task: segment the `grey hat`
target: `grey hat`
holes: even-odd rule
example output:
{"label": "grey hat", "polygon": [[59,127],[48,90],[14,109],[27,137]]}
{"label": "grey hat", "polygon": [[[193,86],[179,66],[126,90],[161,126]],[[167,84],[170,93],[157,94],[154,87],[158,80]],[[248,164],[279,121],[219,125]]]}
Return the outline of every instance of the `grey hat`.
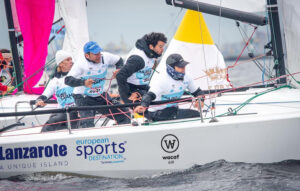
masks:
{"label": "grey hat", "polygon": [[185,61],[180,54],[173,54],[169,55],[166,61],[166,64],[170,65],[172,67],[176,66],[182,68],[183,68],[188,64],[190,63],[186,61]]}

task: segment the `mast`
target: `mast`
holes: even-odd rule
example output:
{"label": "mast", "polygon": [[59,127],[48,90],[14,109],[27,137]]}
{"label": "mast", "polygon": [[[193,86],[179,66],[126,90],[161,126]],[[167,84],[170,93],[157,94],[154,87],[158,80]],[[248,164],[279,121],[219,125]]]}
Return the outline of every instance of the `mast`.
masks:
{"label": "mast", "polygon": [[[284,55],[283,47],[282,43],[281,32],[279,17],[278,10],[277,0],[267,0],[268,16],[269,14],[271,37],[271,41],[273,53],[275,65],[274,64],[274,68],[276,71],[276,77],[278,77],[286,74],[285,70]],[[278,81],[279,84],[282,84],[286,83],[286,78],[280,78]]]}
{"label": "mast", "polygon": [[[12,48],[13,63],[14,69],[16,76],[16,84],[21,84],[22,82],[22,69],[21,65],[19,61],[19,57],[18,52],[16,38],[14,27],[13,18],[11,9],[11,5],[10,0],[4,0],[5,5],[6,15],[8,26],[8,31],[10,40],[11,50]],[[23,86],[18,86],[18,90],[21,91],[23,90]]]}
{"label": "mast", "polygon": [[176,7],[179,7],[188,9],[196,11],[214,15],[223,17],[240,21],[262,26],[267,24],[267,18],[262,16],[260,16],[250,13],[236,10],[209,4],[196,1],[192,0],[166,0],[167,5],[172,5]]}

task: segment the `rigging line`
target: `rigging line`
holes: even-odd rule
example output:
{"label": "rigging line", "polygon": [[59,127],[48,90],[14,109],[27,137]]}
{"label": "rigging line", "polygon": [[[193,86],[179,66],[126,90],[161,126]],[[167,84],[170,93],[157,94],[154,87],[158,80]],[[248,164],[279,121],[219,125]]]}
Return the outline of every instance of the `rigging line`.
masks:
{"label": "rigging line", "polygon": [[234,86],[230,83],[229,78],[228,72],[229,70],[230,69],[236,66],[238,62],[238,61],[242,55],[244,51],[248,45],[254,34],[257,28],[258,27],[255,27],[250,37],[245,45],[242,50],[240,54],[233,65],[229,66],[226,68],[227,72],[227,79],[231,86],[232,87]]}
{"label": "rigging line", "polygon": [[[197,1],[197,5],[198,13],[197,12],[198,17],[201,36],[202,45],[203,55],[204,59],[205,69],[208,70],[207,65],[207,63],[205,53],[204,44],[203,33],[201,25],[200,10],[199,5],[199,1]],[[210,93],[209,84],[208,78],[206,78],[207,86],[209,93],[209,98],[211,94]],[[210,101],[210,105],[212,104],[211,99],[209,99]]]}
{"label": "rigging line", "polygon": [[287,66],[285,69],[288,74],[290,74],[291,78],[297,83],[300,84],[300,81],[299,81],[292,75],[291,74],[287,68]]}
{"label": "rigging line", "polygon": [[[221,22],[222,8],[221,9],[222,5],[222,0],[220,0],[220,4],[218,23],[218,46],[222,46],[220,44],[221,26]],[[217,66],[219,69],[218,65],[219,67],[219,50],[216,46],[217,62]],[[216,81],[216,85],[218,85],[218,79],[220,78],[217,78]],[[217,100],[218,99],[214,99],[215,104]],[[216,111],[214,108],[213,112],[214,110],[214,117],[215,115],[215,111]],[[215,89],[216,91],[216,87],[215,85]],[[212,103],[209,104],[212,105]],[[201,104],[200,102],[199,104]],[[208,78],[207,79],[208,81]],[[212,113],[212,110],[211,111]]]}
{"label": "rigging line", "polygon": [[[265,75],[270,78],[272,76],[271,73],[265,74],[265,64],[263,67],[258,60],[253,60],[253,61],[262,72],[263,77]],[[241,28],[239,24],[237,24],[238,29],[241,35],[244,42],[246,43],[246,40],[248,37],[245,31]],[[248,47],[247,48],[247,49],[249,52],[254,54],[254,51],[257,51],[256,47],[252,45],[251,40]],[[265,48],[264,50],[264,55],[265,53]],[[264,61],[265,63],[265,59],[264,57]],[[237,21],[236,21],[237,23],[239,22]]]}
{"label": "rigging line", "polygon": [[[153,122],[146,125],[153,125],[168,124],[180,123],[187,122],[198,121],[202,119],[196,118],[192,119],[189,119],[180,121],[176,121],[162,122]],[[219,115],[216,116],[219,117],[225,116],[231,113],[227,112]],[[273,90],[273,91],[283,88],[288,88],[288,86],[283,86],[278,88],[277,88]],[[255,95],[253,99],[252,100],[257,97],[262,95],[266,93],[262,93],[262,94]],[[211,119],[211,117],[207,117],[209,118],[204,118],[207,119]],[[245,103],[249,100],[248,98],[248,100],[243,103]],[[268,91],[267,93],[269,93]],[[234,109],[233,110],[234,112]]]}
{"label": "rigging line", "polygon": [[[126,113],[130,112],[129,111],[127,112],[123,111],[119,108],[116,109],[118,110],[124,115],[128,118],[131,119],[130,116],[129,117]],[[99,93],[100,96],[107,101],[110,105],[115,105],[112,103],[102,95]],[[115,114],[117,113],[113,114],[111,115],[117,115]]]}
{"label": "rigging line", "polygon": [[[27,115],[42,114],[46,114],[50,112],[53,113],[58,113],[65,112],[65,109],[57,109],[53,110],[45,110],[37,112],[20,112],[14,113],[16,112],[8,113],[2,113],[1,116],[14,116]],[[79,110],[86,110],[95,107],[81,107],[83,108],[75,107],[73,110],[72,107],[68,109],[72,111]],[[284,75],[275,78],[272,80],[276,80],[282,78],[286,78],[287,76],[300,74],[300,70],[299,72],[296,72],[289,75],[288,74]],[[185,99],[175,100],[172,102],[171,103],[180,102],[191,99],[190,97],[189,99]],[[244,86],[239,87],[241,88],[244,87],[250,87],[256,84],[258,84],[262,82],[259,82],[251,84]],[[233,91],[231,90],[225,90],[220,92],[216,92],[213,94],[225,93],[223,92]],[[122,107],[122,105],[114,105],[110,107],[113,107],[115,108]],[[103,106],[99,106],[99,107],[104,108]],[[235,90],[240,88],[235,88],[234,88]],[[127,107],[127,105],[124,105],[124,107]],[[293,87],[289,86],[287,86],[291,88]],[[159,103],[156,104],[159,105]],[[118,113],[121,114],[123,113]],[[171,102],[167,102],[169,103]],[[160,105],[162,105],[161,103]],[[127,111],[126,113],[128,113]]]}
{"label": "rigging line", "polygon": [[[112,79],[111,79],[109,83],[109,88],[108,86],[106,93],[105,91],[105,95],[106,105],[108,105],[107,91],[109,90],[111,85]],[[111,109],[109,109],[109,111],[113,119],[118,126],[118,123],[113,114],[111,111]]]}
{"label": "rigging line", "polygon": [[[271,58],[269,58],[269,62],[268,71],[269,69],[268,73],[272,75],[273,71],[274,71],[274,67],[271,67],[272,63]],[[270,41],[270,34],[269,27],[266,27],[268,40],[268,44]],[[266,18],[268,14],[266,10]],[[264,61],[265,63],[265,58]]]}
{"label": "rigging line", "polygon": [[[178,12],[173,21],[167,29],[166,31],[166,35],[168,36],[171,35],[169,36],[174,36],[174,34],[175,32],[176,34],[176,30],[175,31],[174,33],[172,29],[173,29],[173,28],[176,24],[177,20],[178,22],[179,17],[182,12],[183,8],[181,8]],[[166,45],[167,46],[168,46],[171,40],[169,40]],[[175,29],[177,28],[175,27]]]}
{"label": "rigging line", "polygon": [[255,28],[254,29],[251,35],[243,48],[240,54],[233,65],[229,66],[228,67],[228,68],[232,68],[236,66],[234,65],[237,65],[237,63],[242,55],[244,51],[248,45],[253,36],[256,31],[257,27]]}

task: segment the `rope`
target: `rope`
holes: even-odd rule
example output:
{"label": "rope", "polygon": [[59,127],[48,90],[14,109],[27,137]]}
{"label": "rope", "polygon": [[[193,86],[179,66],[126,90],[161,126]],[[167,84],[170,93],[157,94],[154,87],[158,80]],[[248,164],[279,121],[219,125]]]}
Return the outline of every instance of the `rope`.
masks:
{"label": "rope", "polygon": [[[233,109],[234,113],[233,114],[236,115],[238,111],[240,111],[243,107],[256,98],[262,95],[278,90],[284,88],[290,88],[292,87],[287,85],[285,86],[279,87],[256,95],[250,98],[243,103],[237,107]],[[197,121],[202,120],[198,118],[196,119],[183,120],[177,121],[159,122],[154,122],[146,124],[143,125],[155,125],[168,124],[172,124],[188,122]],[[216,117],[227,116],[227,115],[232,113],[229,112],[228,112],[221,114],[216,116]],[[211,117],[207,117],[209,118],[203,118],[206,119],[211,119]]]}

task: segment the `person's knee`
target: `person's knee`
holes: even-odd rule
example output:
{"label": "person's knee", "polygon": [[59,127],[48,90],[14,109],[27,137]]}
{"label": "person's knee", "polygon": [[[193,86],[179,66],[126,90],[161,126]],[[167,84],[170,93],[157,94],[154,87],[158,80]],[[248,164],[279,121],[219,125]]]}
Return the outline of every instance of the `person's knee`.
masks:
{"label": "person's knee", "polygon": [[55,131],[55,127],[51,125],[47,125],[43,126],[43,127],[41,131],[42,132],[44,132]]}

